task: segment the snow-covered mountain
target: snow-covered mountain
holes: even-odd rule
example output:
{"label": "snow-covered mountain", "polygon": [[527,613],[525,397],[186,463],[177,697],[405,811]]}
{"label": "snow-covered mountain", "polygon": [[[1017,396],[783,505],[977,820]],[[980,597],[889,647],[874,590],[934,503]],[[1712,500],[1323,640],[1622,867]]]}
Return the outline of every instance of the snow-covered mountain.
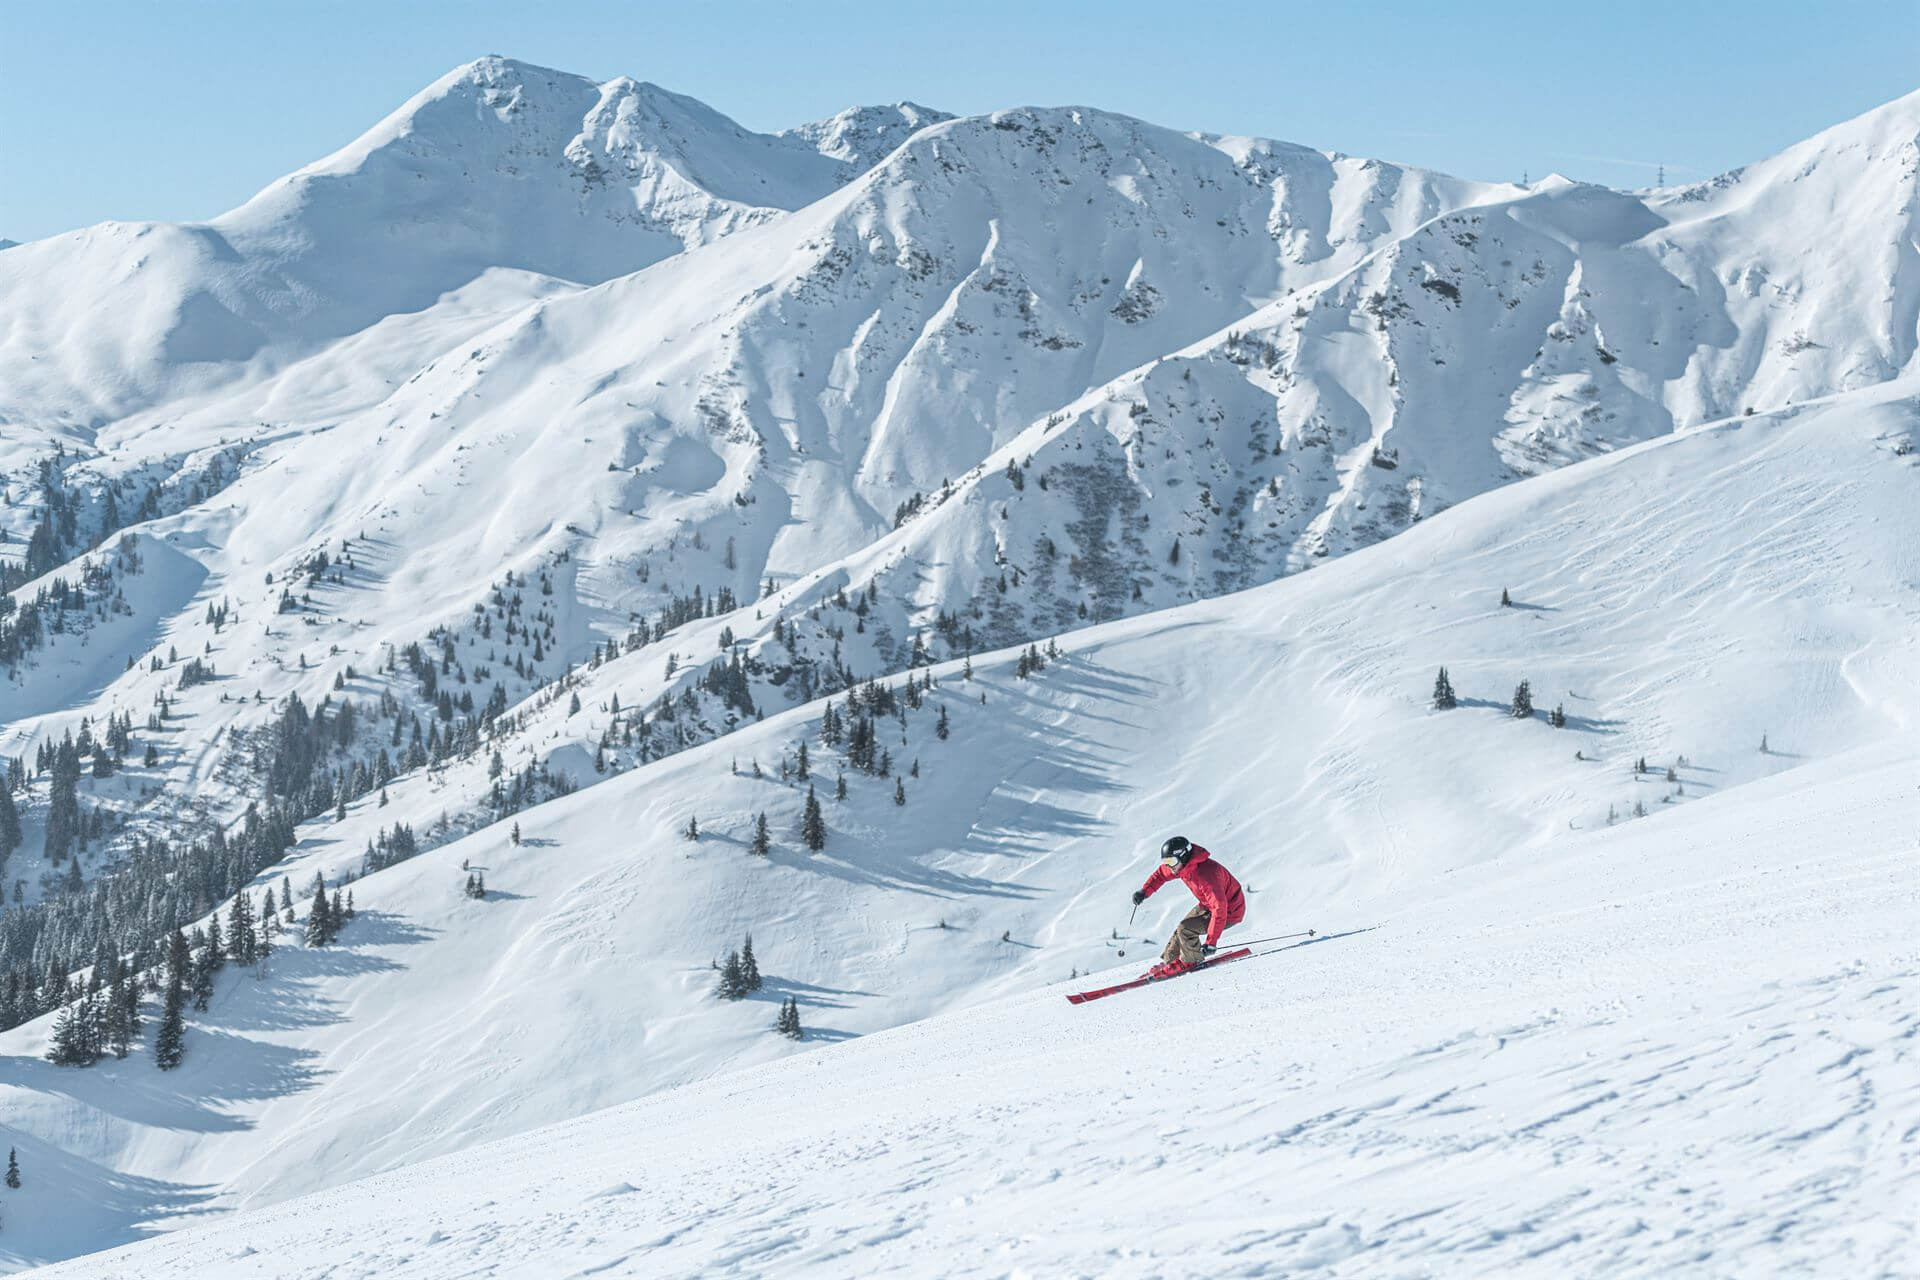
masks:
{"label": "snow-covered mountain", "polygon": [[[592,288],[563,284],[506,256],[423,311],[401,312],[271,368],[182,365],[195,388],[91,430],[67,429],[15,402],[7,462],[21,500],[13,532],[23,547],[48,501],[37,470],[50,454],[74,534],[34,566],[23,600],[64,571],[58,563],[136,510],[151,516],[133,536],[173,572],[114,578],[92,620],[47,618],[33,652],[10,662],[12,722],[0,750],[19,752],[80,712],[147,705],[172,676],[127,656],[196,650],[248,689],[205,689],[179,743],[188,776],[154,800],[189,794],[239,810],[245,799],[212,786],[233,764],[232,730],[256,727],[272,713],[255,694],[321,699],[347,667],[372,675],[436,632],[478,644],[473,610],[513,575],[546,581],[540,653],[476,663],[515,705],[594,648],[697,593],[751,600],[766,579],[797,582],[867,548],[918,490],[962,474],[1038,416],[1169,348],[1204,338],[1263,299],[1361,260],[1370,246],[1495,189],[1272,144],[1192,138],[1090,111],[1033,111],[929,124],[863,176],[800,210]],[[780,141],[781,154],[830,155],[829,183],[931,112],[905,108],[852,113]],[[492,79],[521,69],[488,63],[452,76],[400,114],[401,122],[472,116],[497,151],[516,135],[473,101],[505,92]],[[330,192],[429,132],[391,121],[307,175]],[[896,668],[909,650],[904,616],[841,650],[838,664],[861,675]],[[278,623],[290,572],[334,598]],[[314,553],[346,544],[373,573],[313,575]],[[208,618],[209,591],[230,603],[240,630]],[[836,640],[800,637],[823,669]],[[1195,595],[1185,590],[1141,598],[1140,607]],[[413,703],[410,681],[385,682]],[[908,601],[871,602],[899,616]]]}
{"label": "snow-covered mountain", "polygon": [[270,185],[242,206],[205,224],[109,223],[34,242],[0,273],[0,358],[9,386],[0,415],[28,426],[98,427],[179,391],[221,382],[364,330],[386,318],[427,310],[492,271],[550,277],[543,287],[602,282],[815,201],[878,160],[880,145],[939,115],[920,107],[869,108],[778,137],[753,133],[693,99],[623,77],[603,83],[500,58],[484,58],[448,73],[343,149]]}
{"label": "snow-covered mountain", "polygon": [[[819,735],[820,706],[799,709],[518,816],[519,844],[504,823],[352,883],[360,916],[334,948],[282,946],[264,978],[231,972],[193,1026],[186,1065],[163,1077],[142,1054],[75,1072],[40,1062],[46,1019],[0,1037],[9,1068],[0,1103],[41,1186],[1,1237],[21,1260],[56,1256],[225,1209],[262,1204],[786,1053],[768,997],[795,996],[818,1044],[1114,965],[1112,935],[1150,847],[1168,830],[1200,832],[1251,888],[1258,935],[1312,922],[1330,928],[1407,910],[1463,872],[1496,882],[1516,868],[1634,858],[1640,836],[1597,836],[1611,825],[1654,834],[1703,796],[1724,812],[1749,784],[1806,761],[1908,740],[1920,713],[1920,599],[1914,588],[1913,397],[1859,394],[1825,406],[1738,419],[1503,489],[1321,570],[1241,594],[1073,634],[1043,671],[1021,679],[1010,651],[929,670],[938,686],[879,721],[905,800]],[[368,797],[321,825],[252,889],[354,869],[366,844],[398,818],[421,825],[475,763],[396,783],[385,806]],[[710,962],[750,933],[768,979],[759,999],[716,1003]],[[799,837],[807,784],[826,799],[827,845],[812,855]],[[1567,727],[1513,720],[1507,698],[1522,678]],[[1454,712],[1429,711],[1426,695],[1442,663],[1462,696]],[[774,848],[763,861],[747,849],[757,814],[768,813]],[[810,743],[811,784],[779,774]],[[477,868],[492,897],[475,903],[458,886]]]}
{"label": "snow-covered mountain", "polygon": [[[1235,860],[1300,903],[1347,908],[1632,812],[1622,760],[1689,755],[1673,786],[1716,790],[1911,728],[1912,518],[1919,94],[1709,184],[1632,195],[1555,180],[1522,190],[1258,140],[1187,135],[1088,108],[1020,109],[960,120],[904,103],[761,136],[666,90],[487,59],[453,71],[355,142],[206,225],[107,225],[12,248],[0,260],[0,523],[0,771],[21,816],[0,923],[0,997],[26,1024],[0,1039],[26,1084],[0,1097],[0,1120],[88,1213],[0,1237],[0,1260],[60,1257],[205,1212],[276,1200],[783,1053],[754,1016],[707,1002],[705,961],[745,928],[824,1032],[863,1034],[1098,964],[1105,901],[1136,877],[1132,840],[1189,816],[1267,833]],[[362,917],[336,950],[285,948],[265,981],[231,979],[193,1027],[188,1065],[162,1077],[142,1055],[78,1072],[41,1063],[50,980],[201,917],[241,885],[307,881],[356,874]],[[794,850],[802,729],[870,678],[940,665],[942,687],[883,708],[821,858]],[[1547,731],[1517,766],[1498,715],[1464,754],[1418,708],[1440,662],[1480,701],[1504,703],[1518,677],[1565,690],[1573,745]],[[1018,648],[1101,622],[1032,682],[1009,675]],[[78,734],[77,823],[55,798],[53,751]],[[848,745],[814,741],[813,781],[831,791]],[[757,811],[771,811],[775,857],[738,857]],[[461,860],[487,868],[488,902],[458,896]],[[948,959],[909,964],[930,912]],[[396,1064],[433,1087],[395,1095]]]}

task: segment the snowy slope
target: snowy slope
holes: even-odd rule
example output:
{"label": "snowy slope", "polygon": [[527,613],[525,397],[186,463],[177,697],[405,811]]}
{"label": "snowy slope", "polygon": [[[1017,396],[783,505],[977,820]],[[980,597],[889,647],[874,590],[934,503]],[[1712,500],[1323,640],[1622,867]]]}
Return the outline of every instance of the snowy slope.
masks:
{"label": "snowy slope", "polygon": [[[0,1036],[7,1061],[0,1108],[44,1194],[87,1212],[13,1213],[0,1243],[20,1263],[63,1256],[229,1209],[263,1204],[785,1054],[768,997],[793,993],[818,1041],[857,1035],[1114,964],[1110,935],[1152,843],[1179,828],[1210,844],[1253,890],[1255,921],[1338,925],[1407,910],[1460,879],[1491,886],[1532,868],[1630,861],[1702,796],[1714,797],[1724,831],[1744,786],[1804,762],[1911,736],[1920,707],[1920,574],[1913,457],[1897,452],[1916,403],[1890,389],[1683,434],[1486,495],[1380,545],[1258,590],[1067,636],[1066,655],[1030,681],[1013,678],[1010,653],[978,662],[971,682],[948,665],[930,699],[951,712],[952,738],[934,736],[931,705],[887,738],[908,799],[899,807],[887,782],[850,772],[848,801],[828,804],[829,848],[810,857],[796,839],[802,792],[773,773],[804,737],[825,795],[843,765],[815,736],[817,706],[779,717],[519,816],[528,840],[514,848],[501,824],[354,884],[362,916],[332,951],[283,950],[266,979],[229,975],[176,1074],[157,1075],[141,1055],[71,1073],[40,1061],[46,1019]],[[395,785],[388,808],[358,802],[342,823],[312,827],[284,870],[297,882],[352,866],[377,829],[400,817],[422,825],[483,766],[479,760]],[[770,980],[758,1001],[717,1004],[707,963],[750,930]],[[1424,1029],[1432,1044],[1469,1029],[1533,1023],[1484,987],[1507,982],[1500,953],[1473,957],[1487,1020]],[[1363,953],[1353,963],[1405,981],[1456,933],[1441,932],[1407,952]],[[1523,677],[1543,709],[1564,703],[1568,729],[1513,722],[1504,704]],[[1431,713],[1425,696],[1441,663],[1462,692],[1460,710]],[[762,863],[743,849],[755,813],[769,812],[777,849]],[[1540,981],[1593,985],[1569,943]],[[462,861],[484,868],[494,900],[477,904],[458,895]],[[1442,920],[1498,918],[1512,903],[1489,899]],[[1671,1034],[1672,995],[1649,990],[1658,1034]],[[1143,923],[1156,934],[1182,907],[1158,898]],[[1572,910],[1561,889],[1541,889],[1540,918]],[[1391,986],[1357,1020],[1400,1004],[1405,987]],[[697,1238],[685,1268],[721,1265]],[[708,834],[695,845],[676,834],[692,814]]]}
{"label": "snowy slope", "polygon": [[1913,860],[1917,759],[1909,744],[1842,756],[1648,822],[1563,841],[1552,854],[1460,872],[1412,893],[1355,899],[1332,911],[1271,903],[1258,922],[1273,932],[1315,920],[1327,936],[1178,982],[1074,1009],[1063,983],[736,1074],[43,1273],[53,1277],[375,1275],[396,1277],[831,1274],[944,1275],[1906,1275],[1920,1254],[1911,1128],[1920,1112],[1920,1018],[1907,996],[1920,973]]}

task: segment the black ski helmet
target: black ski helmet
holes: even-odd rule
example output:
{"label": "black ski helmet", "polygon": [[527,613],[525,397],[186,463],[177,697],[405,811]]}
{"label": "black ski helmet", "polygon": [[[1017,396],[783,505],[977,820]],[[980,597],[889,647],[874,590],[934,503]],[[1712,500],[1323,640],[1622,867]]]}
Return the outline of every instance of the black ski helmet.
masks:
{"label": "black ski helmet", "polygon": [[1162,861],[1173,860],[1183,864],[1192,856],[1192,844],[1186,837],[1177,835],[1167,839],[1163,844],[1160,857]]}

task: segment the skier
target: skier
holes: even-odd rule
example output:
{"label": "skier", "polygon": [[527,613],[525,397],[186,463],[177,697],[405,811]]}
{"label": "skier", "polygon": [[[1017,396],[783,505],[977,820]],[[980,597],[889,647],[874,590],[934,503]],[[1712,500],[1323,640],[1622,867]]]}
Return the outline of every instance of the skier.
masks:
{"label": "skier", "polygon": [[1169,977],[1199,965],[1214,952],[1222,932],[1244,919],[1245,899],[1241,885],[1207,850],[1179,835],[1166,840],[1161,849],[1161,864],[1131,898],[1136,907],[1168,881],[1176,878],[1185,882],[1198,902],[1180,922],[1162,954],[1162,962],[1151,967],[1149,977]]}

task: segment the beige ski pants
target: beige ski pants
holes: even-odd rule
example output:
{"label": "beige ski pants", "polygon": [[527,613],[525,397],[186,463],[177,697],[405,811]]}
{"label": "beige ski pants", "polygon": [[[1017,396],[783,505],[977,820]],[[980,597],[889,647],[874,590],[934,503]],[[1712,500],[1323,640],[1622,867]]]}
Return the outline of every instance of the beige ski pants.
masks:
{"label": "beige ski pants", "polygon": [[1167,962],[1182,961],[1188,964],[1200,964],[1205,958],[1203,943],[1211,921],[1211,911],[1203,905],[1195,905],[1180,922],[1162,953],[1162,959]]}

